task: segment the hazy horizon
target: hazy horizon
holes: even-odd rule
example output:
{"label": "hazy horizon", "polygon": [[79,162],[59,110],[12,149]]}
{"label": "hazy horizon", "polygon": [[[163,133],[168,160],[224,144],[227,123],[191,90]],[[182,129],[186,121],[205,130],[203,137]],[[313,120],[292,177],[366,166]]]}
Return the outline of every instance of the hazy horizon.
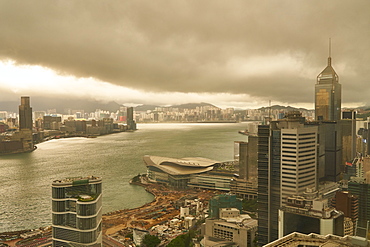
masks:
{"label": "hazy horizon", "polygon": [[[169,105],[157,105],[149,104],[129,105],[125,105],[119,104],[114,101],[109,102],[90,100],[78,99],[68,100],[60,99],[44,98],[46,97],[38,98],[39,97],[34,98],[30,97],[30,105],[34,111],[46,111],[54,108],[59,109],[58,113],[62,113],[63,109],[80,110],[84,110],[88,112],[92,112],[98,109],[111,111],[115,111],[113,109],[119,109],[120,106],[124,106],[137,108],[144,107],[144,108],[151,107],[176,107],[187,108],[189,109],[194,107],[194,105],[200,106],[203,105],[211,105],[223,109],[227,109],[218,106],[217,104],[213,104],[206,102],[192,102],[183,104]],[[0,102],[0,111],[18,112],[18,108],[20,103],[20,97],[19,99],[5,102]],[[250,110],[270,107],[267,105],[256,108],[233,108],[236,110]],[[275,105],[271,105],[271,107],[277,107],[286,108],[290,107],[299,109],[301,108],[293,106]],[[308,110],[315,110],[313,109],[302,108]]]}
{"label": "hazy horizon", "polygon": [[369,32],[365,32],[370,25],[370,1],[360,0],[355,2],[330,0],[326,1],[312,0],[295,1],[285,0],[278,1],[268,0],[262,2],[236,0],[231,2],[217,1],[137,1],[133,2],[113,0],[80,2],[75,0],[54,2],[38,0],[27,2],[18,0],[0,1],[0,103],[25,95],[32,97],[52,97],[56,99],[88,99],[106,102],[112,101],[127,105],[151,104],[158,105],[170,105],[199,102],[206,102],[222,108],[232,107],[246,109],[253,109],[268,105],[270,100],[274,104],[312,109],[314,105],[314,87],[317,75],[326,67],[329,54],[329,38],[331,38],[331,54],[333,67],[339,76],[339,81],[342,85],[342,107],[350,107],[370,105],[367,71],[370,61]]}

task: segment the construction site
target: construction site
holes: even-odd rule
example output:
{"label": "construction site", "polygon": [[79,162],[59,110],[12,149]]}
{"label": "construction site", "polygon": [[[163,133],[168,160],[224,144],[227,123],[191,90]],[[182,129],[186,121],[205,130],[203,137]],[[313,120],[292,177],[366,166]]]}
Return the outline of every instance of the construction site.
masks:
{"label": "construction site", "polygon": [[120,210],[103,215],[103,235],[108,236],[114,236],[116,240],[124,240],[128,233],[132,233],[132,229],[136,229],[149,230],[154,226],[168,223],[171,220],[180,216],[180,209],[187,199],[188,200],[195,199],[200,202],[205,206],[207,206],[209,200],[218,192],[212,191],[191,189],[185,190],[171,190],[163,184],[149,183],[144,180],[135,184],[143,186],[147,191],[155,196],[155,199],[151,202],[137,208]]}

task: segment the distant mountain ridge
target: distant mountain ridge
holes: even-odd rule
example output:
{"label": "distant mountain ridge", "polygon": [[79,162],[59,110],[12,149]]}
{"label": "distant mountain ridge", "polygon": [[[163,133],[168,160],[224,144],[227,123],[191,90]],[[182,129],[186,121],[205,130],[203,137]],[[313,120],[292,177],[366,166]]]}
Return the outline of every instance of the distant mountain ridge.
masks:
{"label": "distant mountain ridge", "polygon": [[196,109],[196,107],[203,107],[205,106],[218,107],[214,105],[209,103],[202,102],[200,103],[190,103],[178,105],[174,105],[172,106],[173,108],[190,109]]}
{"label": "distant mountain ridge", "polygon": [[[274,106],[271,106],[272,111],[273,110],[279,110],[292,111],[296,111],[307,110],[309,109],[303,108],[297,108],[290,106],[272,105]],[[257,109],[261,110],[265,110],[270,108],[270,107],[262,107]]]}
{"label": "distant mountain ridge", "polygon": [[155,110],[156,107],[169,107],[183,109],[196,109],[196,107],[210,106],[215,107],[217,107],[209,103],[202,102],[200,103],[188,103],[184,104],[167,106],[151,105],[140,105],[135,107],[135,110],[138,111],[146,111],[151,110],[151,111]]}
{"label": "distant mountain ridge", "polygon": [[134,106],[135,111],[146,111],[150,110],[151,111],[155,109],[157,107],[161,107],[157,105],[139,105],[135,107]]}

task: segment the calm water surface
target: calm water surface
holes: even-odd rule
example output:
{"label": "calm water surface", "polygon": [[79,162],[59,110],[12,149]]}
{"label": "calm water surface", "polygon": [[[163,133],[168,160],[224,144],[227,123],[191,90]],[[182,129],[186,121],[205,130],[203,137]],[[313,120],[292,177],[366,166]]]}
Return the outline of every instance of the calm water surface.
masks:
{"label": "calm water surface", "polygon": [[51,225],[51,181],[65,177],[95,175],[103,178],[103,213],[121,209],[138,207],[152,200],[153,196],[145,191],[142,187],[129,184],[129,180],[137,174],[146,172],[146,168],[142,159],[144,155],[152,155],[179,158],[186,157],[203,157],[221,161],[233,160],[233,141],[246,141],[246,137],[237,133],[238,130],[245,129],[246,123],[238,123],[236,124],[139,124],[137,132],[126,132],[93,138],[73,138],[54,140],[38,144],[38,149],[31,153],[4,156],[0,156],[0,232],[37,228],[41,226]]}

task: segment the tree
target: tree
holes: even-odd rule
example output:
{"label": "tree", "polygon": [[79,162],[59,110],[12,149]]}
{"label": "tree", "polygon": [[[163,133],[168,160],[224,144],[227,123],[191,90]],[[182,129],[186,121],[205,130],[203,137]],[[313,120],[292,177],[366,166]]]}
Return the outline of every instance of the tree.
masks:
{"label": "tree", "polygon": [[187,233],[182,235],[180,235],[171,241],[167,246],[168,247],[189,247],[193,245],[192,242],[192,238],[195,237],[195,231],[191,230]]}
{"label": "tree", "polygon": [[145,234],[143,241],[142,240],[142,245],[146,247],[155,247],[159,245],[161,241],[158,237],[153,235],[147,234],[146,236]]}
{"label": "tree", "polygon": [[170,242],[167,246],[168,247],[186,247],[185,244],[184,239],[179,236],[177,237]]}
{"label": "tree", "polygon": [[251,199],[253,200],[243,200],[243,210],[249,211],[252,212],[256,212],[257,210],[257,205],[258,207],[257,200],[255,199]]}

